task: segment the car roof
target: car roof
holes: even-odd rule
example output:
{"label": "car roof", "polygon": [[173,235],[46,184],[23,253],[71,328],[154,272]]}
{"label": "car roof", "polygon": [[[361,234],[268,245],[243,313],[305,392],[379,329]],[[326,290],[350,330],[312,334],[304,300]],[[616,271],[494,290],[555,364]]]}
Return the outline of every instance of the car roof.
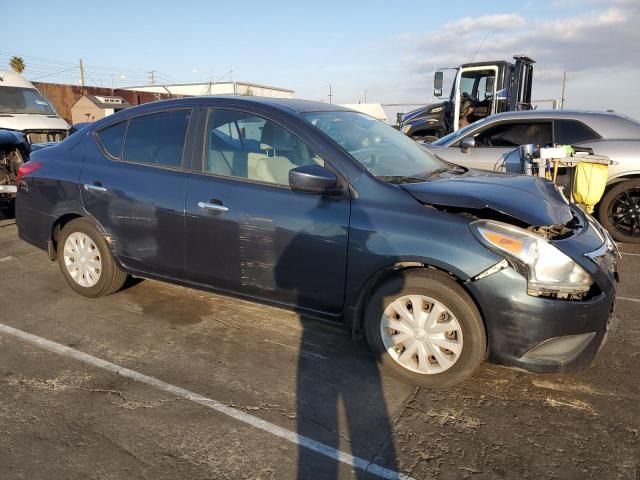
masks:
{"label": "car roof", "polygon": [[581,110],[526,110],[522,111],[504,112],[489,116],[487,121],[510,120],[526,120],[565,119],[581,121],[594,130],[605,139],[640,139],[640,123],[628,117],[618,113],[612,112]]}
{"label": "car roof", "polygon": [[19,87],[32,89],[36,87],[30,82],[23,76],[15,72],[7,70],[0,70],[0,86]]}
{"label": "car roof", "polygon": [[[133,107],[139,112],[149,109],[178,106],[191,106],[195,104],[201,104],[214,106],[219,103],[232,103],[236,105],[263,105],[281,110],[285,110],[291,113],[299,113],[321,111],[350,111],[350,109],[333,104],[297,99],[234,95],[212,95],[210,96],[198,96],[152,102]],[[131,111],[131,109],[127,109],[123,111]]]}

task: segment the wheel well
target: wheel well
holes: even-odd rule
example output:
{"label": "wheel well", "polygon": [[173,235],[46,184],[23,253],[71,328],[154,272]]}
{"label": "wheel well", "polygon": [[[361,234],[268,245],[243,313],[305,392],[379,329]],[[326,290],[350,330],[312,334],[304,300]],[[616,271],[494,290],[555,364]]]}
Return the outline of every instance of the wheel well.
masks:
{"label": "wheel well", "polygon": [[[365,308],[369,299],[374,291],[395,275],[411,270],[428,269],[432,269],[440,271],[448,275],[466,291],[469,293],[465,287],[463,281],[452,273],[434,266],[417,262],[401,262],[385,268],[373,275],[367,282],[362,290],[351,316],[346,319],[352,331],[354,337],[358,335],[362,330]],[[475,299],[470,295],[475,304]]]}
{"label": "wheel well", "polygon": [[49,256],[51,260],[55,260],[57,256],[57,244],[61,230],[71,221],[78,218],[84,218],[78,214],[65,214],[57,219],[54,223],[52,227],[49,243],[48,252]]}
{"label": "wheel well", "polygon": [[395,275],[411,270],[433,269],[444,273],[457,283],[467,294],[478,310],[487,334],[486,338],[487,344],[485,347],[488,355],[489,342],[488,331],[486,321],[483,310],[474,297],[468,289],[464,281],[451,272],[431,265],[417,262],[403,262],[386,268],[373,275],[362,290],[361,294],[351,316],[346,319],[347,323],[351,329],[353,338],[359,338],[362,334],[362,329],[365,311],[368,300],[374,291]]}
{"label": "wheel well", "polygon": [[595,207],[595,211],[597,212],[598,207],[602,199],[612,188],[625,181],[637,179],[640,179],[640,173],[635,174],[630,174],[613,179],[612,181],[605,186],[605,190],[602,197],[598,203]]}
{"label": "wheel well", "polygon": [[630,174],[619,177],[617,177],[611,181],[611,182],[606,185],[606,190],[607,190],[616,185],[622,182],[627,180],[638,179],[640,178],[640,173],[636,173],[638,174]]}

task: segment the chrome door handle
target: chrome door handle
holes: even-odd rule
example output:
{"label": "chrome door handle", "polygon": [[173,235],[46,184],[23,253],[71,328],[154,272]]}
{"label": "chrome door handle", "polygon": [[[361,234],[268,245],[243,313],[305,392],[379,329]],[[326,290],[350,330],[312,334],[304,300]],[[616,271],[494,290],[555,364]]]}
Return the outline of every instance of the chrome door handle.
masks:
{"label": "chrome door handle", "polygon": [[84,184],[83,186],[86,191],[102,192],[103,193],[108,191],[107,188],[101,186],[89,184]]}
{"label": "chrome door handle", "polygon": [[217,212],[228,212],[229,208],[222,205],[205,202],[198,202],[198,207],[204,210],[212,211]]}

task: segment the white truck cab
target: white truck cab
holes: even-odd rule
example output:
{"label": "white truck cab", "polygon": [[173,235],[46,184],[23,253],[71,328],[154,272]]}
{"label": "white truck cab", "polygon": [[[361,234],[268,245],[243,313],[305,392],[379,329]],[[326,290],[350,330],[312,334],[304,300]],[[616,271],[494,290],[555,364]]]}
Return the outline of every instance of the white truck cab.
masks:
{"label": "white truck cab", "polygon": [[32,144],[61,141],[68,136],[70,127],[68,123],[60,117],[51,105],[29,81],[19,74],[11,71],[0,70],[0,204],[14,196],[16,191],[15,181],[18,169],[28,158]]}

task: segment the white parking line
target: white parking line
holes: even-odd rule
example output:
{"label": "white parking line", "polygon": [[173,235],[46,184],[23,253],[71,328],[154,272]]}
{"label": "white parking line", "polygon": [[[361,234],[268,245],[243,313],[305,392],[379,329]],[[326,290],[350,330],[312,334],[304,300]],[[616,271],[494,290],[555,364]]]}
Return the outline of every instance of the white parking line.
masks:
{"label": "white parking line", "polygon": [[160,380],[129,369],[66,346],[0,323],[0,332],[20,339],[54,353],[69,357],[84,363],[154,387],[172,394],[180,398],[186,399],[216,411],[256,428],[340,462],[383,478],[394,479],[413,480],[411,477],[369,462],[365,459],[347,453],[254,416],[214,400]]}
{"label": "white parking line", "polygon": [[627,297],[617,296],[616,297],[617,300],[622,300],[634,302],[640,303],[640,299],[631,298]]}

